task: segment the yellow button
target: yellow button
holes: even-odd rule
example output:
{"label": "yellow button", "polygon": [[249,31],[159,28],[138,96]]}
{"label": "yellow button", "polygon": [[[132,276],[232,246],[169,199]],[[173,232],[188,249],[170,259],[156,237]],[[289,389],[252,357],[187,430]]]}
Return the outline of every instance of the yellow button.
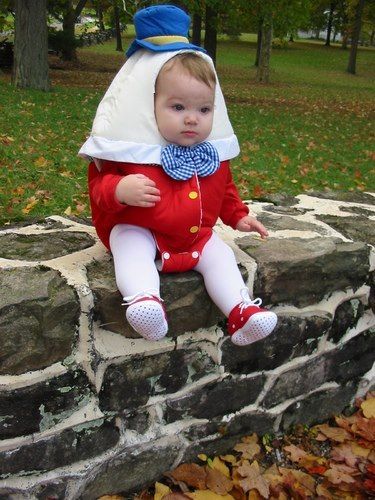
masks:
{"label": "yellow button", "polygon": [[197,233],[199,231],[199,227],[197,226],[193,226],[190,228],[190,232],[193,233]]}
{"label": "yellow button", "polygon": [[193,200],[197,198],[198,197],[198,193],[195,191],[191,191],[188,196],[189,196],[189,198]]}

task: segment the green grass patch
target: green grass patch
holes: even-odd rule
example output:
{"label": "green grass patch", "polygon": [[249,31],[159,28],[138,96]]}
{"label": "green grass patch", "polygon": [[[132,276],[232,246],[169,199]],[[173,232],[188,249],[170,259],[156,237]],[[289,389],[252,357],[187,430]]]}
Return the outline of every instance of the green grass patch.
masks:
{"label": "green grass patch", "polygon": [[[220,37],[218,48],[217,67],[232,123],[241,145],[241,154],[232,162],[235,179],[244,198],[259,198],[277,192],[296,194],[312,189],[375,191],[374,174],[374,141],[373,122],[375,79],[375,49],[360,49],[358,55],[357,76],[345,73],[349,53],[337,47],[327,48],[319,44],[300,41],[272,51],[271,85],[260,85],[255,82],[255,36],[247,36],[236,42]],[[0,222],[4,223],[30,216],[44,216],[54,214],[89,214],[86,179],[86,163],[77,156],[77,151],[89,133],[98,103],[113,77],[124,61],[124,55],[115,51],[115,42],[111,40],[105,44],[79,50],[79,65],[63,64],[56,59],[51,59],[52,93],[13,89],[8,73],[0,75]],[[124,39],[124,50],[130,42],[130,32]]]}

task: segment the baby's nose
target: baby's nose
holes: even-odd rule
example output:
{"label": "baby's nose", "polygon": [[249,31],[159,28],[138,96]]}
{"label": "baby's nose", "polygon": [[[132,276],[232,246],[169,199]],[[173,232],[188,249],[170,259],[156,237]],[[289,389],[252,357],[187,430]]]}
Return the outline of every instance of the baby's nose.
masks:
{"label": "baby's nose", "polygon": [[188,113],[185,117],[185,123],[189,124],[196,123],[197,123],[197,118],[196,113]]}

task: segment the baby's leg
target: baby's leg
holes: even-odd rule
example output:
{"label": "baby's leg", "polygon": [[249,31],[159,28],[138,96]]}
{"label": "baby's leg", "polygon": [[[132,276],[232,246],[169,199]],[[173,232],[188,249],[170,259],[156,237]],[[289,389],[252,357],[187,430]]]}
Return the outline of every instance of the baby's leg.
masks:
{"label": "baby's leg", "polygon": [[277,321],[277,316],[273,312],[260,308],[261,299],[251,300],[248,291],[236,262],[233,250],[214,233],[205,246],[198,264],[194,269],[203,275],[207,291],[213,301],[228,318],[228,332],[231,336],[231,341],[237,345],[248,345],[269,335],[275,328]]}
{"label": "baby's leg", "polygon": [[204,280],[207,291],[213,301],[227,318],[234,306],[242,301],[241,290],[246,289],[246,285],[238,268],[233,250],[218,237],[216,233],[213,233],[210,239],[206,244],[204,248],[198,264],[194,269],[203,275]]}
{"label": "baby's leg", "polygon": [[160,297],[160,281],[159,274],[155,266],[156,246],[152,233],[147,229],[132,225],[124,224],[118,224],[112,230],[110,236],[110,246],[114,261],[116,283],[128,307],[126,312],[126,316],[129,323],[140,335],[149,340],[158,340],[166,335],[168,328],[165,312]]}

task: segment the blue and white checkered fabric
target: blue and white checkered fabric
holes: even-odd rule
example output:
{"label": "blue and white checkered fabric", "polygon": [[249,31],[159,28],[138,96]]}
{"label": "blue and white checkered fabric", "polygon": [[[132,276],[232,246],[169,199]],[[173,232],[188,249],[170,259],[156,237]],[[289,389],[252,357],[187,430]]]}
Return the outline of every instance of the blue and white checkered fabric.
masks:
{"label": "blue and white checkered fabric", "polygon": [[204,177],[213,174],[219,168],[220,164],[218,153],[215,147],[207,141],[193,146],[181,146],[170,144],[161,150],[161,165],[165,172],[171,177],[176,180],[186,180],[191,178],[196,172],[198,176]]}

